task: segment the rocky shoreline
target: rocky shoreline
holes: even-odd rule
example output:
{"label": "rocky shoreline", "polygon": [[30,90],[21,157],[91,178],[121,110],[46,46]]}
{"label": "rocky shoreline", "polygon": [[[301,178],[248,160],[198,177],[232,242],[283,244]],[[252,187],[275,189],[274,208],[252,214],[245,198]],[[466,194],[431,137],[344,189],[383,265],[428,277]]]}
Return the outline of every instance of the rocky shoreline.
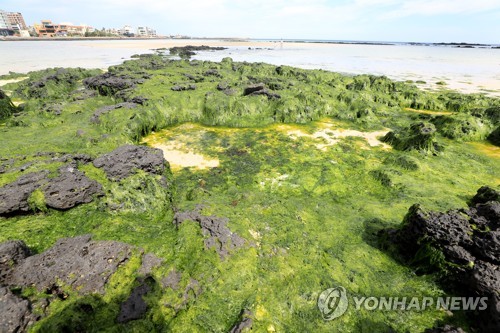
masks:
{"label": "rocky shoreline", "polygon": [[500,191],[485,186],[480,188],[470,201],[468,209],[452,210],[445,213],[427,211],[417,204],[412,206],[405,217],[400,229],[387,230],[381,233],[381,237],[391,244],[395,244],[398,253],[407,261],[422,272],[428,274],[437,271],[441,276],[441,281],[444,287],[450,291],[464,297],[488,297],[487,310],[471,313],[479,331],[491,333],[500,331],[500,240],[499,236],[500,218]]}
{"label": "rocky shoreline", "polygon": [[[432,93],[420,90],[417,86],[372,75],[352,76],[280,66],[236,62],[229,58],[217,63],[192,60],[175,60],[160,53],[140,56],[106,71],[58,68],[29,73],[26,80],[9,83],[0,95],[0,135],[4,143],[0,148],[0,308],[0,331],[90,331],[94,330],[179,331],[324,331],[341,330],[402,332],[413,329],[431,332],[476,331],[493,332],[499,329],[498,270],[500,210],[497,160],[468,145],[480,141],[486,148],[498,143],[500,100],[482,95],[464,95],[453,92]],[[487,312],[449,315],[442,311],[349,313],[335,322],[324,322],[316,304],[320,291],[340,285],[357,295],[407,294],[436,296],[445,291],[458,296],[489,296]],[[218,161],[206,168],[182,167],[173,170],[163,151],[146,145],[150,136],[155,136],[162,147],[192,155],[201,153]],[[377,234],[378,249],[365,238],[367,221],[376,221],[377,227],[392,226]],[[472,198],[469,207],[437,214],[441,207],[458,207],[466,198]],[[173,50],[188,55],[200,48]],[[489,183],[473,197],[472,189]],[[410,205],[402,226],[396,226]]]}

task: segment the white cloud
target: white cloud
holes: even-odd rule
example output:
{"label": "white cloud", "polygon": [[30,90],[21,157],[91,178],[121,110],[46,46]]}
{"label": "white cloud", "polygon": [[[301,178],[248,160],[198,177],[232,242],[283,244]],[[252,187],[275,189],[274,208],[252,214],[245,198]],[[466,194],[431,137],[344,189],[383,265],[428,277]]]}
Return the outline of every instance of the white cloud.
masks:
{"label": "white cloud", "polygon": [[410,1],[402,0],[397,4],[396,8],[383,15],[383,18],[389,19],[417,15],[429,16],[442,15],[450,15],[467,13],[471,14],[489,11],[492,10],[500,10],[500,2],[496,0],[438,0],[416,0]]}

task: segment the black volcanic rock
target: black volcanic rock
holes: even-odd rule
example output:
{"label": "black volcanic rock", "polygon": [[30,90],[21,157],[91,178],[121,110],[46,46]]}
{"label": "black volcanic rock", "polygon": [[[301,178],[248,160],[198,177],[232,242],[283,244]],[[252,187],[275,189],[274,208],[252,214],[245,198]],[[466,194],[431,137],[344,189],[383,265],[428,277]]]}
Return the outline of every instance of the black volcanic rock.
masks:
{"label": "black volcanic rock", "polygon": [[24,213],[30,211],[28,200],[31,193],[35,191],[47,177],[49,172],[45,170],[44,171],[36,172],[23,175],[15,181],[0,188],[0,215],[9,215],[15,213]]}
{"label": "black volcanic rock", "polygon": [[144,146],[125,145],[120,147],[109,153],[101,156],[94,160],[93,165],[98,168],[102,168],[110,179],[116,180],[120,180],[129,176],[139,169],[154,175],[163,175],[167,166],[167,164],[160,149],[152,148]]}
{"label": "black volcanic rock", "polygon": [[122,108],[129,109],[133,109],[139,106],[139,104],[138,103],[130,102],[122,102],[124,103],[119,103],[115,105],[107,106],[102,107],[94,111],[94,113],[91,118],[89,122],[95,123],[99,123],[100,121],[100,117],[104,114],[108,113],[111,111]]}
{"label": "black volcanic rock", "polygon": [[99,94],[105,96],[109,96],[114,95],[121,91],[128,89],[133,88],[138,84],[142,84],[150,76],[146,75],[139,77],[133,77],[125,75],[120,75],[110,72],[106,72],[106,73],[85,79],[83,82],[87,88],[97,90]]}
{"label": "black volcanic rock", "polygon": [[20,262],[32,254],[29,249],[23,241],[17,240],[10,240],[0,244],[0,282],[6,280],[13,266],[17,265]]}
{"label": "black volcanic rock", "polygon": [[244,245],[245,240],[238,235],[234,233],[227,227],[228,219],[214,216],[205,216],[200,213],[201,208],[199,205],[194,211],[178,212],[174,215],[174,219],[173,223],[177,226],[187,220],[196,221],[200,226],[203,234],[209,237],[205,239],[205,247],[208,249],[214,248],[221,258],[224,259],[228,255],[230,251],[238,248]]}
{"label": "black volcanic rock", "polygon": [[[28,330],[30,325],[40,319],[43,314],[40,310],[45,310],[51,302],[57,299],[62,300],[69,298],[75,298],[77,305],[73,309],[78,315],[88,319],[96,309],[90,304],[85,301],[79,303],[79,296],[90,297],[100,302],[112,275],[116,273],[119,267],[123,266],[134,256],[140,253],[143,265],[138,271],[140,276],[138,280],[139,284],[121,305],[121,309],[117,321],[123,323],[143,317],[148,309],[143,297],[152,290],[156,283],[152,277],[141,275],[151,273],[151,268],[161,264],[162,260],[151,253],[144,254],[142,250],[121,242],[111,241],[94,241],[89,234],[77,237],[60,239],[50,248],[43,253],[32,255],[24,242],[17,240],[0,243],[0,332],[24,332]],[[45,292],[46,297],[24,299],[11,291],[35,287],[40,292]],[[75,322],[69,321],[68,331],[75,331]],[[76,292],[70,294],[68,288]],[[36,313],[33,309],[38,309]]]}
{"label": "black volcanic rock", "polygon": [[248,86],[244,89],[243,95],[246,96],[257,96],[262,95],[268,97],[268,99],[280,99],[281,97],[280,95],[272,92],[268,89],[266,87],[263,83],[260,83]]}
{"label": "black volcanic rock", "polygon": [[[49,171],[45,170],[37,172],[25,174],[16,180],[0,188],[0,216],[6,216],[28,212],[34,207],[30,207],[29,199],[32,193],[36,190],[42,191],[44,198],[44,204],[49,207],[57,209],[65,210],[80,204],[92,202],[94,196],[102,195],[102,188],[99,183],[86,177],[84,173],[79,170],[71,163],[59,169],[59,175],[54,178],[49,178]],[[60,159],[66,161],[70,160],[74,163],[79,160],[88,162],[88,157],[82,154],[73,156],[69,155]]]}
{"label": "black volcanic rock", "polygon": [[475,196],[471,199],[471,203],[472,205],[477,204],[482,204],[486,203],[490,201],[500,201],[500,191],[492,188],[488,186],[482,186],[477,192]]}
{"label": "black volcanic rock", "polygon": [[29,325],[38,319],[33,313],[30,302],[16,295],[8,288],[4,286],[0,286],[0,332],[26,332]]}
{"label": "black volcanic rock", "polygon": [[[500,230],[498,230],[500,222],[500,210],[499,191],[486,186],[479,189],[477,193],[472,199],[468,209],[454,210],[444,213],[426,211],[419,205],[413,205],[409,210],[400,229],[382,232],[395,243],[403,257],[410,261],[414,261],[418,257],[417,265],[429,265],[442,273],[442,281],[450,291],[466,296],[487,297],[487,309],[470,314],[475,318],[476,326],[483,332],[491,333],[500,331]],[[454,332],[454,330],[435,330],[430,332]],[[426,263],[422,261],[422,255],[429,255]]]}
{"label": "black volcanic rock", "polygon": [[46,205],[49,207],[62,210],[68,209],[83,203],[88,203],[92,201],[95,195],[103,195],[102,186],[97,182],[86,177],[84,173],[75,168],[70,165],[68,165],[59,169],[60,174],[56,178],[50,179],[49,183],[41,188],[44,193]]}
{"label": "black volcanic rock", "polygon": [[243,95],[246,96],[247,96],[256,92],[261,91],[265,89],[265,85],[262,83],[257,83],[259,84],[254,84],[246,87],[244,90]]}
{"label": "black volcanic rock", "polygon": [[39,291],[48,290],[62,282],[66,285],[76,289],[80,294],[91,293],[104,293],[104,287],[110,277],[120,265],[129,260],[131,256],[131,247],[123,243],[110,241],[92,241],[90,234],[73,238],[65,238],[58,240],[53,247],[40,254],[29,256],[13,267],[7,279],[1,280],[0,284],[11,286],[35,286]]}

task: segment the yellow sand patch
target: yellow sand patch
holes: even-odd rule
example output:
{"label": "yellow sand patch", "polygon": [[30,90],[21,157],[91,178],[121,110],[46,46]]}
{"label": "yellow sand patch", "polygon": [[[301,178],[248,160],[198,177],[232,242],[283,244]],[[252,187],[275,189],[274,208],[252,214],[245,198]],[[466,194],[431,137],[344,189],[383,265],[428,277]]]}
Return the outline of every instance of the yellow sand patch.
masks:
{"label": "yellow sand patch", "polygon": [[417,113],[432,115],[449,115],[453,114],[453,112],[445,111],[440,111],[422,110],[410,108],[405,108],[404,110]]}
{"label": "yellow sand patch", "polygon": [[487,143],[483,142],[473,142],[468,144],[472,145],[477,151],[478,151],[490,157],[496,158],[500,159],[500,147]]}
{"label": "yellow sand patch", "polygon": [[193,167],[201,169],[211,168],[219,166],[219,159],[212,159],[200,154],[197,154],[191,151],[186,151],[186,147],[181,144],[170,143],[168,144],[160,144],[156,143],[151,145],[152,147],[160,149],[163,151],[164,158],[169,162],[172,167],[181,167],[179,168],[188,167]]}
{"label": "yellow sand patch", "polygon": [[29,77],[20,77],[20,78],[4,80],[0,80],[0,87],[10,83],[13,83],[22,81],[28,78]]}
{"label": "yellow sand patch", "polygon": [[202,140],[202,135],[206,133],[206,129],[200,125],[190,123],[186,123],[170,129],[166,129],[152,134],[144,138],[142,142],[152,147],[160,149],[163,151],[164,158],[168,161],[174,170],[186,167],[192,167],[200,169],[205,169],[219,166],[219,160],[215,158],[211,158],[195,152],[189,148],[189,142],[193,140]]}
{"label": "yellow sand patch", "polygon": [[[323,143],[317,143],[316,147],[321,150],[326,150],[330,146],[337,144],[342,138],[351,137],[360,137],[366,140],[371,147],[380,146],[386,149],[390,149],[390,146],[380,141],[378,138],[383,136],[389,132],[389,130],[385,130],[370,132],[363,132],[354,130],[342,129],[331,129],[332,125],[330,124],[326,124],[324,129],[319,130],[311,134],[305,132],[299,129],[290,129],[285,131],[293,138],[306,137],[323,141]],[[283,125],[280,129],[285,129]]]}

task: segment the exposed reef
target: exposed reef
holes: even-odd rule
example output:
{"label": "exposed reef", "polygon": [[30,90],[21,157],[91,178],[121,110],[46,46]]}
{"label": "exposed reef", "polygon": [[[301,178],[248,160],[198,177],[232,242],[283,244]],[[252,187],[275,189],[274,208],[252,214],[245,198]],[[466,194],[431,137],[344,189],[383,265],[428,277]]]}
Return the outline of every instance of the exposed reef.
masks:
{"label": "exposed reef", "polygon": [[[45,317],[46,310],[52,302],[59,300],[70,301],[75,297],[74,292],[80,295],[104,295],[111,278],[120,268],[125,265],[137,255],[138,250],[129,245],[123,243],[110,241],[93,241],[89,235],[72,238],[61,239],[49,249],[42,253],[32,255],[23,241],[10,241],[0,244],[0,266],[1,270],[0,281],[0,302],[3,310],[0,314],[0,328],[7,332],[22,332],[27,331],[28,326]],[[121,309],[116,319],[120,323],[142,318],[145,314],[148,307],[142,298],[153,289],[147,284],[155,280],[150,277],[144,277],[141,285],[133,289],[128,299],[121,305]],[[76,310],[80,318],[68,318],[64,325],[52,327],[59,329],[79,329],[74,321],[82,321],[96,310],[88,303]],[[32,288],[46,295],[45,298],[26,298],[11,292],[16,288]],[[143,254],[139,252],[140,257],[155,257],[151,254]],[[151,273],[151,269],[141,272],[147,276]]]}
{"label": "exposed reef", "polygon": [[212,216],[205,216],[200,213],[201,208],[203,207],[199,206],[193,211],[185,212],[177,212],[174,217],[173,222],[177,227],[182,223],[188,220],[199,223],[203,234],[207,237],[204,242],[207,249],[214,248],[221,258],[222,259],[228,256],[230,252],[241,247],[245,244],[245,240],[238,235],[234,233],[227,227],[228,219]]}
{"label": "exposed reef", "polygon": [[[230,57],[218,62],[181,59],[160,52],[140,56],[103,71],[80,69],[52,69],[28,73],[24,81],[7,83],[2,105],[22,104],[3,113],[0,123],[0,303],[0,331],[67,332],[111,331],[314,332],[424,332],[454,332],[495,329],[482,323],[485,315],[498,316],[494,309],[468,316],[460,311],[449,312],[431,308],[420,311],[354,311],[352,306],[337,320],[325,322],[316,304],[321,291],[342,285],[351,296],[464,296],[464,292],[490,294],[498,280],[498,190],[484,187],[465,209],[437,214],[462,205],[481,184],[497,185],[500,172],[498,139],[500,100],[480,94],[465,95],[450,91],[428,92],[412,84],[372,75],[349,76],[325,71],[233,61]],[[393,254],[404,258],[399,262],[376,246],[378,232],[366,233],[368,223],[377,230],[397,227],[406,212],[405,226],[384,234]]]}
{"label": "exposed reef", "polygon": [[0,90],[0,120],[2,120],[9,117],[14,113],[18,110],[17,109],[10,99],[5,93],[4,91]]}
{"label": "exposed reef", "polygon": [[498,332],[500,328],[500,232],[500,191],[489,187],[482,187],[472,199],[468,209],[453,210],[443,213],[424,210],[420,205],[413,205],[409,210],[400,229],[383,232],[390,242],[394,242],[400,254],[420,270],[426,273],[436,271],[441,274],[441,280],[448,289],[462,296],[471,297],[488,297],[487,310],[477,311],[471,316],[477,316],[476,323],[481,332]]}
{"label": "exposed reef", "polygon": [[196,54],[197,51],[215,51],[224,50],[228,48],[222,47],[212,47],[203,45],[199,46],[195,46],[189,45],[187,46],[177,47],[173,47],[169,49],[170,55],[176,55],[183,59],[189,59]]}

